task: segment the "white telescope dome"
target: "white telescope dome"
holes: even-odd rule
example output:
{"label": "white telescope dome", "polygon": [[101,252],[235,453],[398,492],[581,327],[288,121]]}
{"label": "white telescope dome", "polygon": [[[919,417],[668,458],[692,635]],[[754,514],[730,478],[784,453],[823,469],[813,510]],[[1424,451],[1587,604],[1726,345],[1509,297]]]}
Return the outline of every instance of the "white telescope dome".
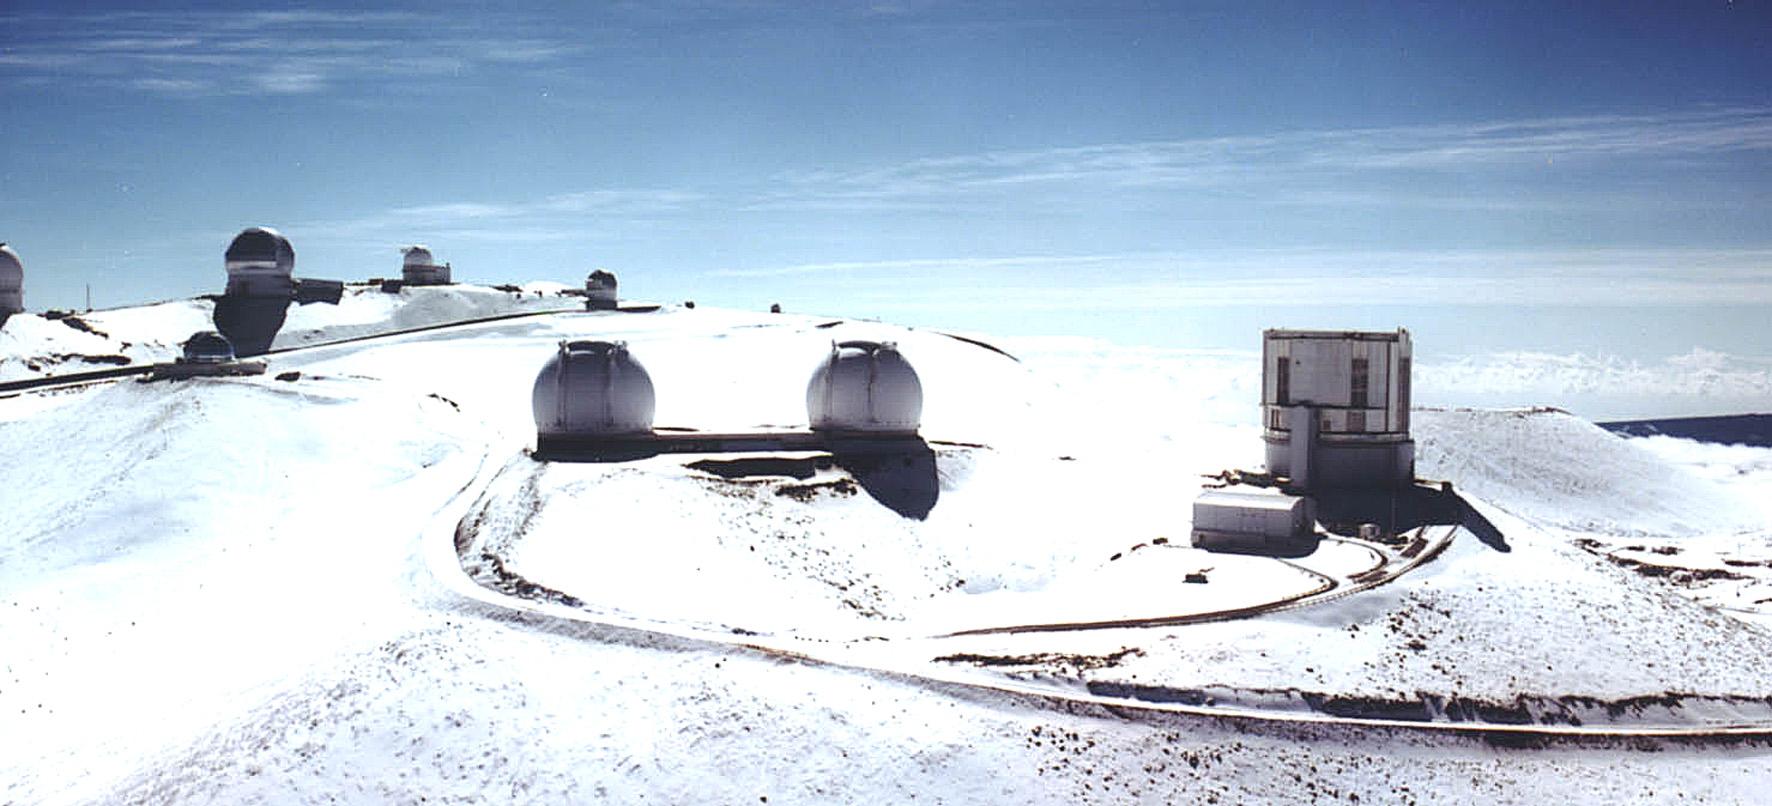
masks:
{"label": "white telescope dome", "polygon": [[624,342],[584,341],[562,341],[555,355],[542,367],[533,387],[532,405],[539,436],[616,436],[650,433],[655,409],[655,392],[650,376],[642,365],[630,355]]}
{"label": "white telescope dome", "polygon": [[9,314],[23,311],[22,297],[23,279],[22,263],[15,251],[4,243],[0,243],[0,322]]}
{"label": "white telescope dome", "polygon": [[915,433],[919,427],[923,396],[917,373],[892,342],[846,341],[833,344],[830,354],[814,373],[807,389],[807,404],[811,428],[821,431],[888,433]]}

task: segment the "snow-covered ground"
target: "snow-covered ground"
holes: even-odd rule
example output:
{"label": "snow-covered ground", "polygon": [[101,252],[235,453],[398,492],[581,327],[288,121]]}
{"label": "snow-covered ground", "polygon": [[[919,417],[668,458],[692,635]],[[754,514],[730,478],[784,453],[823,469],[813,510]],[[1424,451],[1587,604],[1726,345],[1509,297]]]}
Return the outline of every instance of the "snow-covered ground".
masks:
{"label": "snow-covered ground", "polygon": [[[1364,571],[1380,553],[1337,543],[1295,563],[1185,549],[1200,473],[1259,466],[1255,364],[1241,354],[1127,349],[1069,339],[999,344],[1022,360],[943,334],[823,317],[668,307],[648,314],[566,312],[277,354],[265,377],[108,385],[0,399],[0,802],[910,802],[1638,801],[1755,802],[1772,767],[1765,745],[1557,742],[1526,749],[1397,728],[1255,722],[1064,703],[1067,695],[1198,699],[1254,713],[1444,711],[1670,727],[1770,720],[1766,584],[1772,564],[1772,451],[1618,437],[1555,411],[1436,409],[1417,416],[1421,475],[1451,480],[1506,537],[1506,553],[1461,532],[1446,552],[1383,587],[1260,618],[1166,627],[941,637],[968,627],[1200,613],[1293,596]],[[539,463],[531,458],[530,382],[561,338],[625,339],[656,382],[659,425],[717,431],[803,427],[805,381],[833,339],[893,339],[922,375],[930,460],[878,485],[865,469],[790,452],[762,469],[718,464],[745,457],[669,454],[628,463]],[[343,305],[291,307],[284,347],[573,303],[553,296],[457,287],[349,295]],[[146,362],[208,324],[203,302],[85,314],[102,336],[31,316],[7,322],[0,358],[121,353]],[[458,548],[469,572],[519,579],[531,587],[483,590],[455,564]]]}

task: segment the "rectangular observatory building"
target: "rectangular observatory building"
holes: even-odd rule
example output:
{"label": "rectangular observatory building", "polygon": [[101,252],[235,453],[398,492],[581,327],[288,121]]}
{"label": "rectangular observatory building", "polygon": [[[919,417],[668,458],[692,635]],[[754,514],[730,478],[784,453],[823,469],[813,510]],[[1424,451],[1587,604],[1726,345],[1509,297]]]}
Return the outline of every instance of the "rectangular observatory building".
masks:
{"label": "rectangular observatory building", "polygon": [[1414,446],[1409,435],[1411,348],[1409,332],[1400,328],[1393,332],[1329,331],[1272,329],[1264,331],[1262,413],[1268,472],[1292,479],[1294,489],[1384,487],[1411,483],[1413,479]]}
{"label": "rectangular observatory building", "polygon": [[1212,551],[1277,556],[1304,556],[1314,552],[1317,543],[1315,506],[1311,498],[1287,494],[1274,488],[1236,486],[1227,488],[1205,490],[1193,503],[1192,546]]}

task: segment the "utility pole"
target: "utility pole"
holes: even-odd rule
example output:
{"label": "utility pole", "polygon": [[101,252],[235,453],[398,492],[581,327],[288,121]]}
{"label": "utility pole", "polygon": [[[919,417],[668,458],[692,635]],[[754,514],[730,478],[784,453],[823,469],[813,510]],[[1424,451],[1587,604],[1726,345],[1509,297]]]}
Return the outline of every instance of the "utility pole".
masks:
{"label": "utility pole", "polygon": [[90,283],[85,284],[85,296],[86,302],[85,307],[85,311],[89,313],[92,309],[91,302],[91,294]]}

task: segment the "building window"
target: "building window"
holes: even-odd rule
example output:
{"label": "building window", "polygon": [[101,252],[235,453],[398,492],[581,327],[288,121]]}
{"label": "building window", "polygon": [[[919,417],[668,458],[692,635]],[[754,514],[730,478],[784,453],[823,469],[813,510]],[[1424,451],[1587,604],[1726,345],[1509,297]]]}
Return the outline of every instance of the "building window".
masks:
{"label": "building window", "polygon": [[1290,405],[1289,380],[1289,359],[1285,355],[1276,359],[1275,373],[1276,381],[1276,404],[1283,406]]}
{"label": "building window", "polygon": [[1398,398],[1395,402],[1395,407],[1398,412],[1398,425],[1397,430],[1407,432],[1410,427],[1410,412],[1411,402],[1410,398],[1411,358],[1406,356],[1400,358],[1398,362],[1398,377],[1397,381],[1398,393]]}
{"label": "building window", "polygon": [[1347,416],[1347,430],[1352,433],[1361,433],[1366,431],[1366,413],[1363,411],[1350,411]]}
{"label": "building window", "polygon": [[1349,405],[1354,408],[1365,408],[1369,406],[1369,360],[1364,357],[1357,357],[1352,359],[1351,376],[1351,385]]}

